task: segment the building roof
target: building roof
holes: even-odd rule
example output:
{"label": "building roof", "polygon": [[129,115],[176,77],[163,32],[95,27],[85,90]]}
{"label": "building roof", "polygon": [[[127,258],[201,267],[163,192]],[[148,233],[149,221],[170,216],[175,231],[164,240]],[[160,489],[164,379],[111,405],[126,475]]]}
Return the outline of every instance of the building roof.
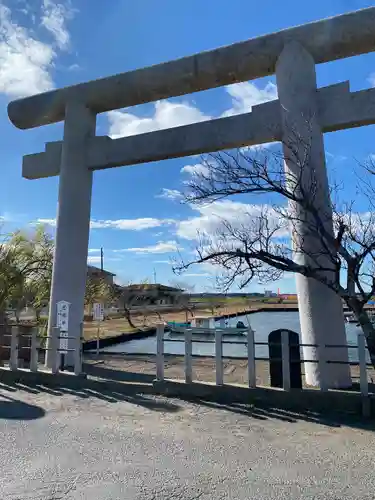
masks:
{"label": "building roof", "polygon": [[105,275],[110,276],[115,276],[117,275],[106,270],[96,267],[97,266],[88,265],[87,268],[89,272],[94,272],[96,273]]}
{"label": "building roof", "polygon": [[125,286],[123,286],[123,288],[136,291],[136,290],[149,291],[156,290],[166,292],[179,292],[183,291],[177,288],[160,284],[152,284],[146,283],[144,284],[132,284]]}

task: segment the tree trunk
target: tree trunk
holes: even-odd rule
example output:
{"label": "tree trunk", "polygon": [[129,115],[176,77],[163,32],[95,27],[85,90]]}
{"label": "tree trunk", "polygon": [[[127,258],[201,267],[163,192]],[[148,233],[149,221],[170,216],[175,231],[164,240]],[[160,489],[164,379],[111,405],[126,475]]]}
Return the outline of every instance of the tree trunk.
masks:
{"label": "tree trunk", "polygon": [[132,321],[131,316],[130,310],[125,307],[124,308],[124,313],[125,317],[127,320],[130,326],[135,329],[137,328]]}
{"label": "tree trunk", "polygon": [[20,322],[20,315],[21,311],[17,308],[15,310],[16,323],[19,324]]}

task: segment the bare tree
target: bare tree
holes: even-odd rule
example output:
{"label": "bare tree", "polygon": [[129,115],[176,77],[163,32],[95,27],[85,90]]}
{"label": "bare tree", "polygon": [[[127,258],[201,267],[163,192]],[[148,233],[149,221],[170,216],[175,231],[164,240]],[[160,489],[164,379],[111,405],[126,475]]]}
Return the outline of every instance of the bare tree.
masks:
{"label": "bare tree", "polygon": [[195,304],[191,300],[191,295],[195,289],[195,285],[189,283],[184,281],[176,280],[170,280],[169,285],[177,289],[185,296],[185,301],[183,298],[179,305],[185,312],[185,320],[187,324],[189,320],[189,313],[192,318],[194,315]]}
{"label": "bare tree", "polygon": [[375,171],[372,164],[358,176],[357,190],[368,203],[368,211],[357,213],[355,202],[339,203],[340,187],[337,183],[331,186],[331,200],[322,200],[319,175],[311,168],[309,160],[310,149],[308,144],[301,146],[299,137],[294,137],[283,149],[289,153],[288,162],[293,161],[297,168],[284,168],[284,156],[276,152],[255,152],[251,149],[210,155],[202,159],[204,168],[192,178],[186,198],[189,203],[208,203],[238,195],[258,194],[268,202],[257,206],[247,214],[246,220],[241,222],[223,219],[214,234],[200,233],[196,257],[191,262],[180,262],[175,268],[175,272],[182,272],[192,265],[210,262],[223,270],[218,282],[222,288],[227,289],[236,283],[242,289],[255,279],[264,284],[281,278],[284,273],[297,273],[322,283],[341,297],[356,317],[366,337],[371,359],[375,367],[375,329],[364,307],[375,292],[375,216],[373,202],[375,191],[371,182],[371,176]]}
{"label": "bare tree", "polygon": [[[136,306],[142,304],[145,296],[147,292],[148,282],[146,279],[139,284],[134,284],[130,282],[123,286],[118,285],[114,285],[113,290],[113,295],[121,306],[125,317],[129,324],[132,328],[136,329],[137,327],[134,323],[132,316],[132,309]],[[144,323],[146,323],[146,319],[144,316]]]}

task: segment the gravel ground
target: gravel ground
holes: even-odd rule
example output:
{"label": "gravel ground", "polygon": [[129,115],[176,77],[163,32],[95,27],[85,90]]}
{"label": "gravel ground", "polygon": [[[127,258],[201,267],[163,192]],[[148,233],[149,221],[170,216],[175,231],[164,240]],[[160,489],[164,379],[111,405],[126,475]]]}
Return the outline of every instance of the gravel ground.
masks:
{"label": "gravel ground", "polygon": [[0,499],[5,500],[40,500],[199,499],[288,499],[293,498],[316,499],[374,499],[375,483],[374,465],[375,455],[375,433],[354,421],[323,420],[317,415],[300,415],[287,412],[236,405],[225,407],[207,402],[192,403],[139,394],[95,393],[88,391],[53,390],[36,387],[0,389]]}

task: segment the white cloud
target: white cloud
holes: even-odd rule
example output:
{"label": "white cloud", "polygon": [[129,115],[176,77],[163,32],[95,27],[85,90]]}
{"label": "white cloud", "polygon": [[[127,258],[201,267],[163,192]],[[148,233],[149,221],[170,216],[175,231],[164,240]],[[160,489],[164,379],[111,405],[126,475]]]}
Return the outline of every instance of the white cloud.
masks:
{"label": "white cloud", "polygon": [[[99,256],[94,256],[90,255],[89,257],[88,255],[87,262],[90,264],[101,264],[101,257]],[[122,259],[113,257],[109,258],[107,257],[105,260],[106,262],[109,261],[113,262],[118,261],[122,261],[120,260]]]}
{"label": "white cloud", "polygon": [[[173,224],[175,220],[169,219],[145,218],[139,218],[137,219],[129,219],[107,220],[97,220],[95,219],[91,220],[90,225],[91,229],[113,229],[122,230],[137,231]],[[47,219],[39,218],[36,222],[41,224],[45,224],[56,228],[56,219]]]}
{"label": "white cloud", "polygon": [[101,257],[99,256],[88,256],[87,262],[90,264],[94,264],[101,263]]}
{"label": "white cloud", "polygon": [[159,198],[173,200],[173,201],[181,199],[183,196],[181,192],[177,190],[173,189],[163,188],[161,194],[160,194],[155,197]]}
{"label": "white cloud", "polygon": [[42,5],[42,10],[41,25],[52,34],[58,47],[62,50],[68,49],[70,42],[70,36],[66,26],[66,20],[72,17],[73,12],[68,4],[59,3],[51,0],[43,0]]}
{"label": "white cloud", "polygon": [[184,166],[181,170],[181,173],[186,173],[193,176],[202,175],[207,175],[209,171],[207,166],[200,163],[197,164]]}
{"label": "white cloud", "polygon": [[[279,215],[270,207],[266,205],[259,205],[236,202],[229,200],[220,200],[209,204],[201,205],[192,205],[191,208],[195,211],[199,212],[199,215],[179,222],[177,226],[177,236],[184,239],[196,241],[198,234],[213,236],[217,230],[221,228],[224,221],[228,222],[234,227],[240,228],[249,224],[249,221],[253,221],[267,210],[268,221],[274,220],[276,224],[279,219]],[[285,236],[288,232],[279,232],[278,237]]]}
{"label": "white cloud", "polygon": [[40,218],[31,224],[44,224],[52,227],[56,227],[56,219],[50,219]]}
{"label": "white cloud", "polygon": [[5,6],[0,4],[0,92],[4,93],[12,97],[22,97],[38,93],[49,90],[53,88],[53,82],[49,71],[56,54],[52,46],[41,42],[33,38],[27,30],[12,21],[10,10]]}
{"label": "white cloud", "polygon": [[223,116],[228,116],[250,112],[253,106],[269,101],[277,99],[277,88],[275,84],[269,81],[263,89],[261,89],[253,82],[244,82],[242,83],[237,83],[232,85],[226,86],[226,90],[232,99],[232,107],[221,115]]}
{"label": "white cloud", "polygon": [[130,219],[108,220],[92,220],[89,226],[93,229],[104,229],[106,228],[123,230],[138,231],[158,227],[170,224],[174,221],[168,219],[146,218],[139,218],[137,219]]}
{"label": "white cloud", "polygon": [[265,143],[257,145],[247,146],[245,146],[239,149],[243,153],[251,152],[250,153],[264,152],[274,146],[281,143],[273,142],[268,142],[270,143]]}
{"label": "white cloud", "polygon": [[372,73],[371,73],[367,79],[371,86],[374,87],[375,87],[375,72],[374,72]]}
{"label": "white cloud", "polygon": [[67,67],[68,71],[76,71],[81,69],[81,68],[78,64],[74,63],[75,64],[71,64],[68,68]]}
{"label": "white cloud", "polygon": [[211,274],[209,273],[186,273],[188,274],[183,274],[183,277],[211,277]]}
{"label": "white cloud", "polygon": [[153,262],[156,264],[162,264],[171,265],[171,261],[167,260],[158,260]]}
{"label": "white cloud", "polygon": [[208,120],[222,116],[229,116],[242,113],[249,112],[252,106],[277,98],[277,94],[276,85],[269,81],[264,88],[258,88],[255,83],[249,82],[244,82],[225,87],[226,92],[229,94],[232,100],[232,106],[219,116],[211,116],[206,114],[188,102],[176,103],[168,100],[158,101],[154,104],[154,111],[151,117],[143,118],[126,111],[112,111],[107,114],[109,122],[109,135],[113,138],[135,135],[147,132],[169,128]]}
{"label": "white cloud", "polygon": [[[0,92],[14,98],[23,97],[54,89],[54,84],[50,73],[57,55],[56,49],[58,50],[66,47],[69,42],[69,35],[66,29],[65,21],[70,15],[70,10],[59,3],[55,3],[50,0],[43,0],[41,24],[53,34],[54,39],[52,43],[43,42],[37,39],[34,32],[18,24],[12,17],[10,9],[0,2]],[[33,15],[29,8],[27,12],[29,18],[33,21]]]}
{"label": "white cloud", "polygon": [[327,163],[330,162],[337,161],[335,162],[340,162],[344,161],[348,159],[347,156],[336,154],[334,154],[326,150],[325,153]]}
{"label": "white cloud", "polygon": [[179,250],[180,248],[176,241],[168,241],[164,242],[159,242],[154,245],[143,247],[130,248],[118,250],[115,250],[115,252],[130,252],[140,254],[162,254],[166,253],[175,252]]}
{"label": "white cloud", "polygon": [[167,100],[163,101],[157,101],[154,105],[154,115],[150,118],[142,118],[125,111],[112,111],[108,113],[108,119],[110,124],[109,135],[113,138],[135,135],[157,130],[169,128],[207,120],[211,118],[203,113],[198,109],[187,103],[174,103]]}
{"label": "white cloud", "polygon": [[89,248],[88,253],[98,253],[102,250],[101,249],[97,249],[93,248],[95,249],[90,249]]}

